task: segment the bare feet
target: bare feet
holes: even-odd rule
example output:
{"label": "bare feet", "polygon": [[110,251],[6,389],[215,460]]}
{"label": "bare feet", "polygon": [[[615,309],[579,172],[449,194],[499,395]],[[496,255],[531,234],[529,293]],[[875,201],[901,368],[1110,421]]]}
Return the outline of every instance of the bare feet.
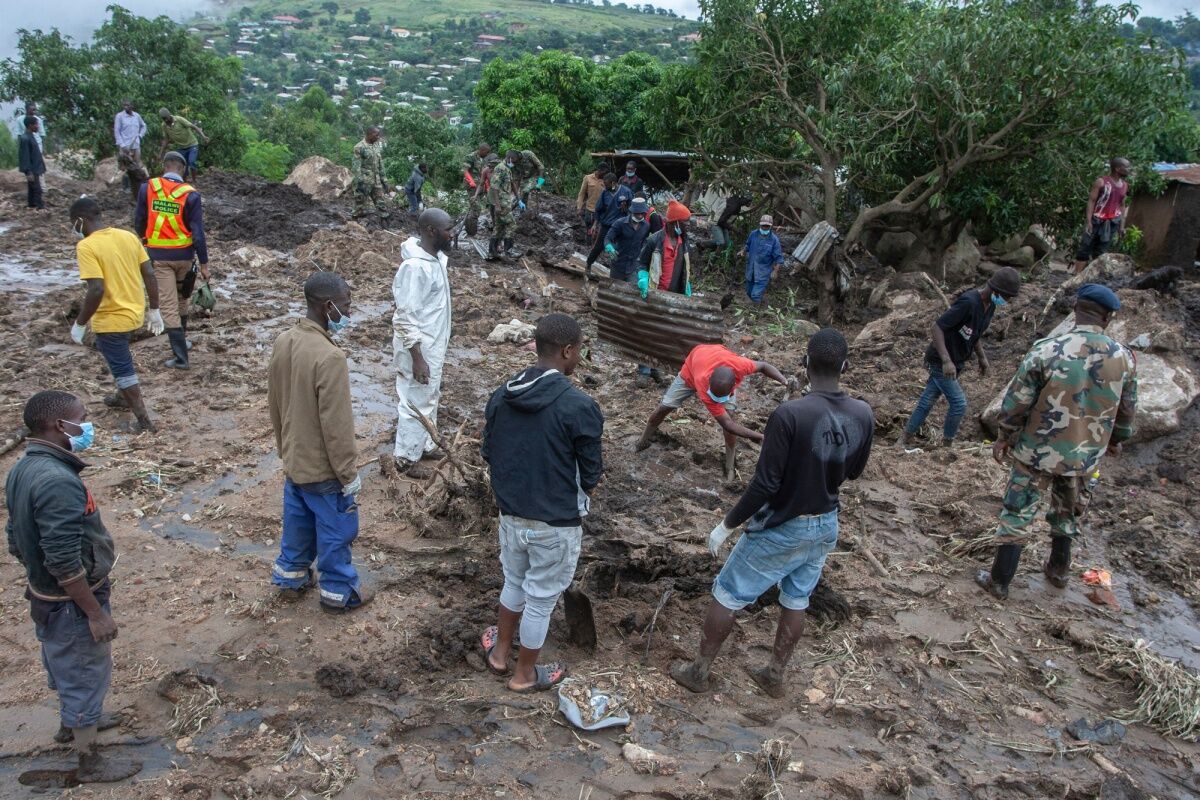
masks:
{"label": "bare feet", "polygon": [[785,688],[781,674],[769,666],[747,670],[750,676],[759,687],[772,698],[780,699],[785,696]]}
{"label": "bare feet", "polygon": [[670,668],[670,675],[676,682],[695,693],[707,693],[710,689],[710,681],[708,671],[703,669],[695,662],[675,662]]}
{"label": "bare feet", "polygon": [[649,447],[652,441],[652,436],[644,436],[639,439],[635,445],[635,452],[639,452],[643,451]]}

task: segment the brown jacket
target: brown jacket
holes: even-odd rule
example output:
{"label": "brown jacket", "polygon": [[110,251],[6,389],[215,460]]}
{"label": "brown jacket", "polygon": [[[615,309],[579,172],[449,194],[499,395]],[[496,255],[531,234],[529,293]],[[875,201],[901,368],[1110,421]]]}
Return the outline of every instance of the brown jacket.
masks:
{"label": "brown jacket", "polygon": [[297,484],[312,484],[335,479],[343,485],[351,483],[357,475],[355,435],[347,361],[344,352],[333,343],[327,331],[307,318],[302,318],[296,326],[276,339],[268,370],[268,403],[277,446],[287,477]]}
{"label": "brown jacket", "polygon": [[577,210],[581,212],[585,211],[594,212],[597,202],[605,188],[604,180],[596,176],[593,171],[584,177],[577,199]]}

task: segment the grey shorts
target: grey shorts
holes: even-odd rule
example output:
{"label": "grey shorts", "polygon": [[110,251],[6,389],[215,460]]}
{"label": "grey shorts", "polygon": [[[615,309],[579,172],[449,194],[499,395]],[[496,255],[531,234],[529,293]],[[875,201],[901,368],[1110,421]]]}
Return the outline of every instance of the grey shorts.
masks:
{"label": "grey shorts", "polygon": [[526,597],[543,599],[557,598],[572,582],[581,548],[582,527],[556,527],[540,521],[501,514],[499,523],[500,557],[505,583],[500,600],[506,607],[515,611],[523,610]]}
{"label": "grey shorts", "polygon": [[[111,643],[97,643],[92,636],[86,615],[73,601],[49,602],[32,598],[31,615],[35,622],[37,637],[42,646],[42,661],[48,677],[48,687],[58,693],[62,726],[70,728],[82,728],[97,724],[100,718],[104,699],[110,686],[112,671]],[[95,592],[103,609],[109,611],[108,590],[106,586]]]}
{"label": "grey shorts", "polygon": [[[660,402],[663,406],[675,409],[680,408],[685,401],[696,395],[696,391],[685,382],[681,375],[677,375],[669,386]],[[735,393],[730,401],[724,404],[724,408],[728,411],[738,411]]]}

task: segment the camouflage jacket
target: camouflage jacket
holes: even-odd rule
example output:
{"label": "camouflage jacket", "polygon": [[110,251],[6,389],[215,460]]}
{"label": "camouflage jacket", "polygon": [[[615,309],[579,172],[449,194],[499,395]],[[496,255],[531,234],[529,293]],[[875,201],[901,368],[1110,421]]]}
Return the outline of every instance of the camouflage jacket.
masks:
{"label": "camouflage jacket", "polygon": [[505,160],[501,160],[492,169],[489,180],[488,199],[490,203],[498,208],[507,208],[512,204],[513,190],[513,172],[515,168],[510,168]]}
{"label": "camouflage jacket", "polygon": [[512,171],[518,180],[524,180],[541,175],[544,171],[544,167],[542,163],[534,153],[530,150],[524,150],[520,152]]}
{"label": "camouflage jacket", "polygon": [[353,149],[353,167],[352,172],[355,183],[362,182],[372,185],[382,182],[383,178],[382,149],[383,144],[381,140],[371,144],[367,143],[364,138]]}
{"label": "camouflage jacket", "polygon": [[490,154],[486,157],[481,157],[476,150],[472,150],[467,156],[463,163],[464,170],[470,173],[477,183],[482,180],[483,172],[486,166],[493,162],[496,157],[494,154]]}
{"label": "camouflage jacket", "polygon": [[1053,475],[1072,476],[1089,474],[1094,469],[1110,441],[1119,443],[1132,437],[1137,396],[1136,363],[1131,351],[1103,333],[1098,326],[1079,326],[1063,334],[1035,342],[1005,392],[998,421],[1001,436],[1014,443],[1013,457],[1036,471]]}

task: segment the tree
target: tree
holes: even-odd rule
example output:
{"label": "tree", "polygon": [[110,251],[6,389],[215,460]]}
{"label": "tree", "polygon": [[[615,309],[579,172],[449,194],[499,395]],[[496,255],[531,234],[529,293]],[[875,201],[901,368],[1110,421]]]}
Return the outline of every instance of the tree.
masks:
{"label": "tree", "polygon": [[[900,228],[916,232],[934,265],[968,222],[996,230],[1013,230],[1032,221],[1077,225],[1081,203],[1098,163],[1116,152],[1138,158],[1152,154],[1155,130],[1186,107],[1183,64],[1173,51],[1135,45],[1119,35],[1119,24],[1133,9],[1099,6],[1088,12],[1026,0],[917,0],[905,4],[865,0],[705,0],[705,22],[692,66],[663,78],[656,103],[680,112],[653,118],[662,133],[684,134],[718,181],[760,189],[784,210],[795,208],[839,226],[849,247],[873,232]],[[834,309],[835,275],[828,271],[821,279],[821,316],[827,320]]]}
{"label": "tree", "polygon": [[291,155],[290,167],[298,161],[313,155],[321,155],[336,161],[346,147],[341,144],[340,132],[345,122],[341,109],[320,86],[313,86],[293,104],[270,106],[260,120],[258,130],[264,141],[284,146]]}
{"label": "tree", "polygon": [[364,8],[358,8],[354,14],[354,20],[356,24],[363,25],[369,24],[370,20],[370,12]]}
{"label": "tree", "polygon": [[74,46],[55,29],[48,33],[24,30],[18,31],[18,60],[6,59],[0,66],[0,98],[36,98],[48,118],[54,120],[53,133],[73,147],[82,147],[100,155],[115,152],[111,122],[123,99],[132,99],[142,111],[150,128],[148,142],[155,142],[160,128],[155,110],[162,105],[201,125],[213,141],[202,149],[205,162],[235,167],[240,161],[245,145],[232,102],[240,88],[241,70],[237,58],[222,58],[204,49],[185,29],[163,16],[152,20],[134,15],[119,6],[109,6],[110,18],[99,27],[91,45]]}
{"label": "tree", "polygon": [[595,118],[597,129],[594,139],[595,143],[604,148],[668,148],[677,143],[669,137],[663,138],[650,135],[651,117],[671,113],[671,107],[656,104],[657,88],[663,78],[665,67],[658,59],[641,52],[635,51],[623,55],[599,67],[596,76],[598,109]]}
{"label": "tree", "polygon": [[461,188],[461,170],[462,156],[455,131],[445,119],[434,120],[425,112],[408,108],[397,108],[391,111],[392,117],[385,128],[384,168],[389,182],[396,185],[403,184],[408,178],[414,165],[424,162],[430,168],[430,185],[446,190]]}
{"label": "tree", "polygon": [[335,19],[339,9],[339,5],[331,0],[327,0],[321,4],[321,8],[327,13],[331,21]]}
{"label": "tree", "polygon": [[259,140],[256,132],[248,126],[243,126],[243,133],[249,143],[239,165],[242,171],[258,175],[272,181],[282,181],[288,174],[293,162],[293,155],[287,146]]}

